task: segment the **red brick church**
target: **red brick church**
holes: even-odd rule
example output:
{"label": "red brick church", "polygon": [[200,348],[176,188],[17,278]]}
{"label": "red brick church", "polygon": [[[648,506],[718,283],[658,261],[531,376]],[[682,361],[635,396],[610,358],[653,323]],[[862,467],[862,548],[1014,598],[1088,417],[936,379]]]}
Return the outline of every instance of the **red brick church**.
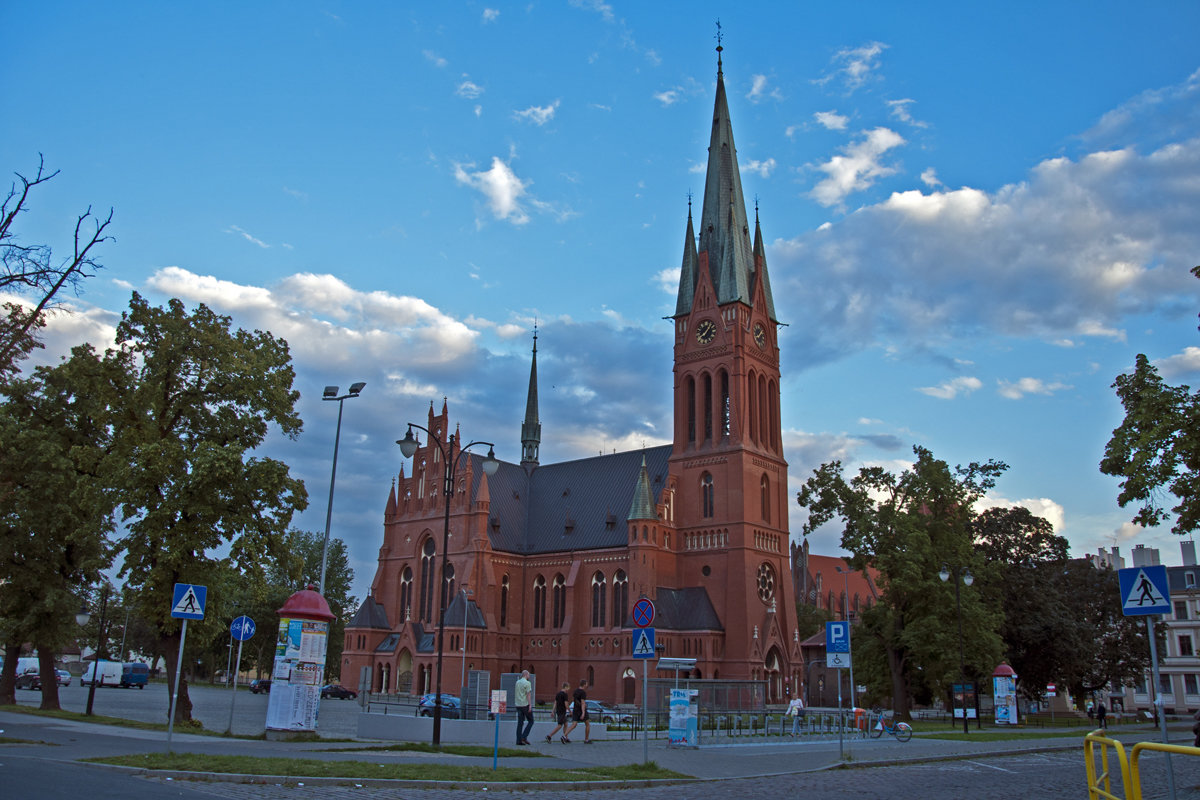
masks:
{"label": "red brick church", "polygon": [[[674,427],[672,444],[554,464],[541,464],[535,334],[520,463],[504,463],[489,477],[473,450],[462,458],[451,503],[448,563],[441,580],[446,608],[442,690],[453,694],[463,683],[463,670],[489,670],[495,688],[501,674],[530,669],[547,701],[561,683],[589,679],[591,696],[611,702],[640,702],[641,667],[632,655],[631,604],[644,595],[656,602],[656,643],[666,656],[697,659],[693,677],[763,682],[767,702],[779,702],[804,676],[789,550],[787,469],[781,438],[778,328],[757,212],[753,234],[747,217],[718,49],[717,83],[703,203],[697,230],[689,206],[674,326]],[[371,592],[347,628],[341,674],[349,681],[369,666],[374,691],[418,694],[433,691],[439,609],[438,580],[445,510],[440,449],[423,436],[408,476],[402,469],[387,501],[382,544]],[[445,401],[439,411],[430,405],[426,426],[441,441],[462,441]]]}

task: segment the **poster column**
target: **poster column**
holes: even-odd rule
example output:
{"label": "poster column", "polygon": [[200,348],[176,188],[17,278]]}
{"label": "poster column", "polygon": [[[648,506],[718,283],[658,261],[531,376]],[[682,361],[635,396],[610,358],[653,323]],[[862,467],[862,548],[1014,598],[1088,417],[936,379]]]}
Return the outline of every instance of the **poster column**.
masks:
{"label": "poster column", "polygon": [[993,693],[996,724],[1018,724],[1018,716],[1016,690],[1015,685],[1018,677],[1012,667],[1003,662],[993,671]]}
{"label": "poster column", "polygon": [[326,600],[311,586],[292,595],[277,612],[280,616],[265,728],[269,731],[310,732],[316,731],[321,688],[323,684],[329,625],[333,618]]}

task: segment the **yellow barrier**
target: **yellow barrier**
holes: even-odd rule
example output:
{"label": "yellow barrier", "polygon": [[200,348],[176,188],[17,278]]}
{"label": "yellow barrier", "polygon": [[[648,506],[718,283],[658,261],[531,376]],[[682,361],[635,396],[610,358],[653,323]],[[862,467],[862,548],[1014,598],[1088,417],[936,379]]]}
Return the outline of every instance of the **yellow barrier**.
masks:
{"label": "yellow barrier", "polygon": [[[1128,758],[1123,743],[1106,736],[1104,731],[1099,730],[1085,736],[1085,755],[1089,800],[1142,800],[1142,793],[1139,760],[1143,752],[1150,751],[1200,757],[1200,748],[1189,746],[1146,741],[1135,743]],[[1119,769],[1124,798],[1112,793],[1111,788],[1112,772],[1109,767],[1108,752],[1110,748],[1114,751],[1116,764]],[[1097,749],[1101,765],[1100,773],[1096,770]]]}

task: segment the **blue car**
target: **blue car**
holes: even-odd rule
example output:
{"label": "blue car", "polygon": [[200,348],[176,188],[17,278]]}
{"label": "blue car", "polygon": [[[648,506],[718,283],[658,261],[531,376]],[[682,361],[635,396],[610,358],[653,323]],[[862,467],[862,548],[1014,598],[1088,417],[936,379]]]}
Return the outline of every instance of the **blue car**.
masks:
{"label": "blue car", "polygon": [[[443,693],[441,697],[441,717],[457,719],[461,717],[460,704],[460,699],[456,696]],[[418,704],[417,712],[419,716],[433,717],[437,697],[436,693],[430,693],[422,696]]]}

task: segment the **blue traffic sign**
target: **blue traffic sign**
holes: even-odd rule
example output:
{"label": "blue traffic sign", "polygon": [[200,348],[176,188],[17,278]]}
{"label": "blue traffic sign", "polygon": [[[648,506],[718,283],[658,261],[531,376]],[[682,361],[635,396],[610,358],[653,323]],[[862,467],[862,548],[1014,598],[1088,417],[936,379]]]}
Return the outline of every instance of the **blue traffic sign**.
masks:
{"label": "blue traffic sign", "polygon": [[242,615],[233,620],[230,627],[230,631],[233,638],[239,641],[245,641],[251,638],[254,634],[256,629],[254,621],[247,616]]}
{"label": "blue traffic sign", "polygon": [[655,629],[651,627],[635,629],[632,635],[632,654],[634,658],[639,658],[646,659],[654,657],[655,653]]}
{"label": "blue traffic sign", "polygon": [[848,621],[831,621],[826,623],[826,653],[850,653],[850,631]]}
{"label": "blue traffic sign", "polygon": [[649,598],[643,597],[635,602],[631,614],[632,620],[635,626],[639,628],[645,628],[650,627],[653,623],[655,615],[655,606]]}
{"label": "blue traffic sign", "polygon": [[1126,616],[1152,615],[1172,612],[1167,569],[1165,565],[1154,565],[1119,569],[1118,574],[1123,612]]}
{"label": "blue traffic sign", "polygon": [[174,588],[171,610],[171,617],[189,620],[200,620],[204,618],[207,590],[207,586],[177,583]]}

